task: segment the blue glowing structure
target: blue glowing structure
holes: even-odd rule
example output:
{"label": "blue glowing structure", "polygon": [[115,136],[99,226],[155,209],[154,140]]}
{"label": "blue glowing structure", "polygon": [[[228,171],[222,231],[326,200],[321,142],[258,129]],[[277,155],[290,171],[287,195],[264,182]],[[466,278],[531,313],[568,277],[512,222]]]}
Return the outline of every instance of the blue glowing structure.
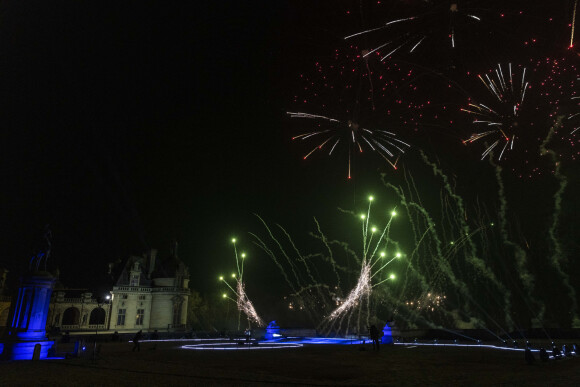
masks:
{"label": "blue glowing structure", "polygon": [[[257,350],[266,349],[280,349],[299,348],[312,345],[361,345],[369,342],[368,338],[352,340],[347,338],[307,337],[288,337],[265,341],[255,342],[250,345],[245,345],[245,340],[241,339],[232,341],[221,338],[209,339],[180,339],[156,340],[161,341],[181,342],[186,341],[191,342],[191,344],[182,345],[181,348],[191,350],[215,350],[226,351],[230,350],[239,351]],[[421,342],[416,341],[408,343],[398,342],[392,344],[405,347],[412,348],[423,346],[446,348],[454,347],[463,348],[474,348],[498,350],[516,352],[524,352],[525,348],[517,348],[486,344],[480,342],[474,343],[464,344],[453,342]],[[553,351],[547,350],[550,359],[555,359]],[[570,356],[575,356],[578,354],[574,351],[570,351]],[[532,352],[537,353],[541,351],[538,349],[531,349]]]}
{"label": "blue glowing structure", "polygon": [[383,329],[383,335],[381,339],[381,343],[384,344],[393,344],[392,329],[388,322],[387,323]]}
{"label": "blue glowing structure", "polygon": [[18,295],[10,320],[10,326],[3,340],[3,348],[0,358],[7,360],[32,360],[35,346],[40,345],[39,359],[47,359],[48,349],[54,345],[53,341],[46,340],[46,325],[48,310],[55,278],[47,272],[36,272],[21,278]]}
{"label": "blue glowing structure", "polygon": [[282,336],[280,332],[280,327],[277,325],[275,320],[270,322],[266,328],[266,332],[265,337],[266,340],[271,340],[280,338]]}

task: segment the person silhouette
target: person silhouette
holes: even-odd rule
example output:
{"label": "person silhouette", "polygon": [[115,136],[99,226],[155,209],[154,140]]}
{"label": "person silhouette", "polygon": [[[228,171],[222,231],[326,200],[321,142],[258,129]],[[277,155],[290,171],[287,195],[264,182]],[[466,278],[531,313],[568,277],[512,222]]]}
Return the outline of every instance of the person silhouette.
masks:
{"label": "person silhouette", "polygon": [[132,341],[133,341],[134,345],[132,351],[134,352],[136,348],[138,352],[139,350],[140,352],[140,341],[142,337],[142,330],[138,331],[140,332],[137,332]]}
{"label": "person silhouette", "polygon": [[379,334],[378,330],[375,325],[371,325],[369,329],[370,339],[372,340],[373,346],[373,350],[375,350],[379,351],[380,349],[379,338]]}

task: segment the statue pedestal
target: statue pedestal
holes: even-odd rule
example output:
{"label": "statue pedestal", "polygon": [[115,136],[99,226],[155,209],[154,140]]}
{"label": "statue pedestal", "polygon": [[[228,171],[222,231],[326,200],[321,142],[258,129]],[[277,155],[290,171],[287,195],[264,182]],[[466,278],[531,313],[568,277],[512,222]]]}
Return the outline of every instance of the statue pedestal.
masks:
{"label": "statue pedestal", "polygon": [[267,325],[265,339],[268,340],[277,339],[282,337],[280,331],[280,327],[276,325],[276,321],[271,321],[268,326]]}
{"label": "statue pedestal", "polygon": [[383,329],[383,336],[381,339],[381,343],[384,344],[392,344],[394,343],[393,339],[393,335],[395,335],[395,337],[400,336],[400,332],[396,326],[394,321],[391,321],[386,323],[385,327]]}
{"label": "statue pedestal", "polygon": [[[46,358],[50,347],[54,345],[53,341],[46,340],[46,324],[49,305],[53,286],[55,279],[48,272],[36,272],[20,279],[20,285],[17,299],[9,319],[10,326],[3,340],[3,348],[0,358],[7,360],[23,360],[42,359]],[[39,349],[34,350],[37,345],[41,345]]]}
{"label": "statue pedestal", "polygon": [[[54,341],[43,340],[41,341],[5,341],[4,344],[3,351],[0,357],[7,360],[26,360],[47,359],[49,349],[54,345]],[[36,344],[40,345],[40,348],[37,359],[34,355]]]}

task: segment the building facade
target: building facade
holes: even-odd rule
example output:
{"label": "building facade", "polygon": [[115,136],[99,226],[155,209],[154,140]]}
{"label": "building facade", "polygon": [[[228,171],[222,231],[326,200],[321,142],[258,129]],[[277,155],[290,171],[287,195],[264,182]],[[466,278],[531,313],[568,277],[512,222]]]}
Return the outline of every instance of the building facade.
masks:
{"label": "building facade", "polygon": [[9,314],[11,302],[11,297],[5,294],[6,289],[6,285],[8,270],[0,268],[0,327],[4,327],[7,325]]}
{"label": "building facade", "polygon": [[185,329],[187,318],[187,306],[190,293],[189,288],[189,271],[177,255],[177,244],[173,244],[170,255],[165,259],[158,259],[156,250],[152,250],[140,257],[133,256],[128,259],[111,293],[110,323],[108,328],[119,332],[143,330],[173,331]]}
{"label": "building facade", "polygon": [[108,330],[108,324],[110,313],[110,304],[108,304],[106,299],[94,298],[92,293],[88,292],[84,292],[80,294],[74,291],[63,289],[55,289],[53,293],[53,297],[50,304],[47,322],[47,330],[52,331],[72,332],[79,331],[103,331]]}
{"label": "building facade", "polygon": [[[107,297],[95,297],[90,292],[58,288],[54,289],[48,313],[47,331],[76,332],[103,332],[107,331],[134,332],[141,330],[145,332],[162,331],[177,331],[185,329],[187,318],[187,306],[190,293],[189,286],[189,270],[177,256],[177,246],[175,243],[168,258],[158,259],[156,250],[152,250],[142,256],[130,256],[121,268],[118,279]],[[10,297],[0,295],[0,327],[5,326],[10,307]]]}

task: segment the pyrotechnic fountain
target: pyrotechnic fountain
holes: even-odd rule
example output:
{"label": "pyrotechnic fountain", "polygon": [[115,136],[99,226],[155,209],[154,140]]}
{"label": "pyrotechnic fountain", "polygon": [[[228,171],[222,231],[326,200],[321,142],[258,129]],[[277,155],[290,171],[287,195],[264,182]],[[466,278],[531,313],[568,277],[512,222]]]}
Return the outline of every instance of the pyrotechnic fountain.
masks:
{"label": "pyrotechnic fountain", "polygon": [[232,287],[223,276],[219,276],[219,280],[226,284],[232,293],[233,292],[236,297],[235,299],[231,298],[225,292],[222,296],[235,302],[239,311],[238,320],[238,331],[240,328],[240,321],[239,317],[241,313],[246,315],[248,322],[248,328],[250,328],[250,323],[254,323],[258,326],[264,326],[264,323],[257,313],[252,303],[248,297],[245,290],[245,285],[243,281],[244,267],[244,262],[247,255],[243,252],[238,255],[236,244],[237,239],[233,238],[232,241],[234,248],[237,270],[237,275],[233,272],[232,277],[235,281],[235,287]]}
{"label": "pyrotechnic fountain", "polygon": [[[387,219],[383,228],[371,224],[371,207],[375,197],[370,196],[366,213],[357,217],[353,212],[348,215],[360,218],[362,231],[362,253],[360,257],[344,243],[327,239],[315,219],[319,233],[312,235],[323,244],[326,254],[318,253],[302,255],[286,230],[279,226],[291,247],[291,252],[284,248],[285,241],[277,238],[265,222],[259,218],[266,229],[270,238],[276,247],[269,247],[267,243],[254,233],[255,242],[278,266],[292,291],[290,307],[305,312],[322,333],[346,333],[354,328],[357,332],[365,332],[371,318],[371,297],[374,289],[396,278],[395,274],[385,274],[386,268],[396,260],[400,259],[403,255],[398,249],[398,244],[389,237],[392,223],[397,214],[394,210],[387,212]],[[341,279],[341,273],[345,271],[344,263],[340,264],[335,260],[335,250],[337,246],[353,257],[358,268],[355,273],[347,270],[347,274],[355,274],[357,278],[356,283],[345,298],[341,296],[345,278]],[[320,273],[322,267],[329,268],[326,272],[335,274],[334,283],[326,283],[314,273]]]}
{"label": "pyrotechnic fountain", "polygon": [[356,325],[357,331],[361,332],[361,324],[360,317],[362,305],[366,304],[366,312],[365,326],[369,326],[370,312],[369,301],[373,288],[389,280],[395,280],[395,275],[391,274],[386,278],[380,279],[373,284],[373,278],[380,274],[393,260],[403,256],[400,252],[395,253],[393,258],[385,262],[389,239],[389,233],[392,221],[396,214],[394,210],[390,212],[389,220],[378,237],[377,241],[373,243],[373,238],[380,230],[374,226],[369,227],[371,211],[371,205],[375,197],[370,196],[367,214],[360,216],[362,221],[363,250],[360,274],[356,285],[342,303],[327,316],[321,325],[329,331],[335,329],[335,322],[339,320],[337,330],[341,331],[341,324],[343,319],[348,316],[349,322],[355,309],[359,308],[358,318]]}

